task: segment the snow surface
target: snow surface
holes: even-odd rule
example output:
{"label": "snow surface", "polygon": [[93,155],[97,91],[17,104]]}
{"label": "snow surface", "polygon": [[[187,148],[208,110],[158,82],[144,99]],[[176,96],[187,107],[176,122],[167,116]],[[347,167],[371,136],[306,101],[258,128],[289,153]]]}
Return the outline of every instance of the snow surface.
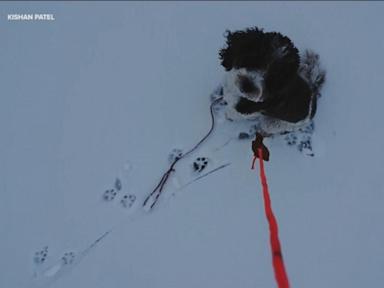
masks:
{"label": "snow surface", "polygon": [[[154,187],[168,165],[168,155],[173,148],[189,149],[209,128],[209,96],[224,76],[217,55],[224,42],[223,31],[255,26],[287,34],[300,49],[311,48],[318,52],[327,71],[327,80],[318,109],[314,139],[315,158],[307,157],[277,139],[267,142],[271,152],[271,161],[266,166],[273,206],[280,226],[280,233],[285,261],[292,287],[379,287],[384,281],[384,241],[383,120],[384,40],[382,31],[384,3],[342,2],[294,2],[204,2],[26,3],[4,3],[0,4],[0,73],[1,77],[0,122],[0,288],[27,287],[132,287],[136,288],[211,287],[275,287],[268,240],[268,227],[265,219],[258,176],[250,169],[251,153],[249,141],[234,141],[218,151],[214,150],[234,135],[224,122],[219,123],[214,135],[201,149],[178,166],[155,210],[149,213],[140,208],[140,203]],[[228,162],[230,165],[182,189],[193,161],[197,156],[208,156],[213,167]],[[56,21],[34,22],[6,21],[7,13],[35,13],[54,13]],[[112,187],[117,176],[123,180],[123,191],[112,201],[102,201],[104,191]],[[136,195],[137,201],[129,210],[118,202],[123,193]],[[48,252],[44,263],[35,263],[35,253],[47,247]]]}

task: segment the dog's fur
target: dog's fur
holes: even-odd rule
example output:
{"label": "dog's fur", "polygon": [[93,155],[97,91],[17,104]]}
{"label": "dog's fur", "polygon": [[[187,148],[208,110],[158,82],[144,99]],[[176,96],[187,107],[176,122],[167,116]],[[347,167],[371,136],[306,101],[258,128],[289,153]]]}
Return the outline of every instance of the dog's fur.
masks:
{"label": "dog's fur", "polygon": [[318,55],[311,51],[306,51],[300,60],[299,51],[288,37],[276,32],[265,32],[257,27],[235,32],[226,31],[226,47],[219,51],[221,63],[227,72],[223,85],[223,96],[228,105],[226,115],[230,120],[241,119],[258,120],[260,133],[267,135],[292,131],[304,126],[315,116],[317,99],[320,94],[320,90],[325,78],[325,72],[320,68]]}

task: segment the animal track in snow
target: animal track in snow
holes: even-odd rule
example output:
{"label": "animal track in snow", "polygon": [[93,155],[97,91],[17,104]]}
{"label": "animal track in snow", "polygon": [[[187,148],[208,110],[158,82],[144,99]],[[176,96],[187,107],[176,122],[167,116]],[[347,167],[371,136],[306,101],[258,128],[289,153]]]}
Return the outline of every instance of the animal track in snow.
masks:
{"label": "animal track in snow", "polygon": [[34,257],[34,261],[36,264],[40,264],[44,263],[48,255],[48,246],[45,246],[42,250],[35,252]]}
{"label": "animal track in snow", "polygon": [[290,146],[298,144],[297,143],[297,135],[293,133],[289,133],[291,134],[287,134],[284,139],[285,139],[286,143]]}
{"label": "animal track in snow", "polygon": [[312,142],[312,135],[314,131],[314,124],[312,121],[310,124],[305,127],[301,128],[297,131],[286,134],[285,135],[284,139],[288,146],[296,146],[297,149],[302,153],[308,156],[314,157],[313,156],[315,155],[313,151]]}
{"label": "animal track in snow", "polygon": [[174,148],[171,152],[168,157],[169,163],[172,163],[177,159],[181,158],[183,154],[183,151],[182,150],[178,148]]}
{"label": "animal track in snow", "polygon": [[73,252],[68,252],[64,253],[64,254],[61,259],[64,265],[68,265],[73,263],[75,259],[75,253]]}
{"label": "animal track in snow", "polygon": [[208,162],[208,158],[204,157],[198,157],[193,163],[193,168],[195,172],[201,172],[207,167],[209,160]]}
{"label": "animal track in snow", "polygon": [[133,194],[128,194],[124,195],[120,201],[121,205],[125,208],[131,208],[135,202],[136,200],[136,196]]}
{"label": "animal track in snow", "polygon": [[103,199],[106,201],[110,201],[114,200],[115,196],[116,198],[117,193],[115,189],[108,189],[104,192],[103,197]]}

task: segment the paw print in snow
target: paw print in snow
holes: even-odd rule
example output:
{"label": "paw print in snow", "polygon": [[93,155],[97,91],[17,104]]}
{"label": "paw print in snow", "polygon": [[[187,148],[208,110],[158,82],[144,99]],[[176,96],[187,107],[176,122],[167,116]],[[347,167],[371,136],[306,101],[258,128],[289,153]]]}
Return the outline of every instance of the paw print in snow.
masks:
{"label": "paw print in snow", "polygon": [[205,169],[208,164],[208,159],[205,157],[198,157],[193,163],[193,168],[195,172],[201,172]]}
{"label": "paw print in snow", "polygon": [[304,127],[299,129],[299,131],[305,134],[312,134],[314,131],[314,122],[311,122],[311,123]]}
{"label": "paw print in snow", "polygon": [[34,258],[34,262],[37,264],[42,264],[46,260],[48,253],[48,246],[45,246],[42,250],[35,252]]}
{"label": "paw print in snow", "polygon": [[125,208],[131,208],[136,200],[136,196],[132,194],[128,194],[130,195],[124,195],[120,202],[121,202],[122,206]]}
{"label": "paw print in snow", "polygon": [[287,135],[286,134],[285,139],[286,143],[291,146],[297,144],[297,135],[293,133],[291,133]]}
{"label": "paw print in snow", "polygon": [[168,158],[170,163],[172,163],[177,159],[181,158],[183,154],[182,150],[177,148],[173,149],[169,155],[169,157]]}
{"label": "paw print in snow", "polygon": [[105,191],[103,195],[103,199],[106,201],[111,201],[116,197],[117,193],[115,189],[109,189]]}
{"label": "paw print in snow", "polygon": [[297,147],[299,151],[304,153],[308,156],[309,156],[313,157],[314,155],[312,147],[311,139],[310,138],[306,138],[301,141],[300,142]]}
{"label": "paw print in snow", "polygon": [[73,252],[66,252],[61,259],[63,264],[66,265],[72,264],[75,259],[75,253]]}

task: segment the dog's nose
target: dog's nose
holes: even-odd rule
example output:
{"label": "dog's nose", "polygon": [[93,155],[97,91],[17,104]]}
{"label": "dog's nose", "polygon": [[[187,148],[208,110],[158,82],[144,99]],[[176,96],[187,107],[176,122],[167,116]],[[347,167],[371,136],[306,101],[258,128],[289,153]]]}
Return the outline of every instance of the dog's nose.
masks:
{"label": "dog's nose", "polygon": [[256,95],[254,96],[259,97],[261,92],[260,86],[259,88],[251,79],[246,76],[239,76],[238,79],[238,83],[239,89],[242,93]]}

